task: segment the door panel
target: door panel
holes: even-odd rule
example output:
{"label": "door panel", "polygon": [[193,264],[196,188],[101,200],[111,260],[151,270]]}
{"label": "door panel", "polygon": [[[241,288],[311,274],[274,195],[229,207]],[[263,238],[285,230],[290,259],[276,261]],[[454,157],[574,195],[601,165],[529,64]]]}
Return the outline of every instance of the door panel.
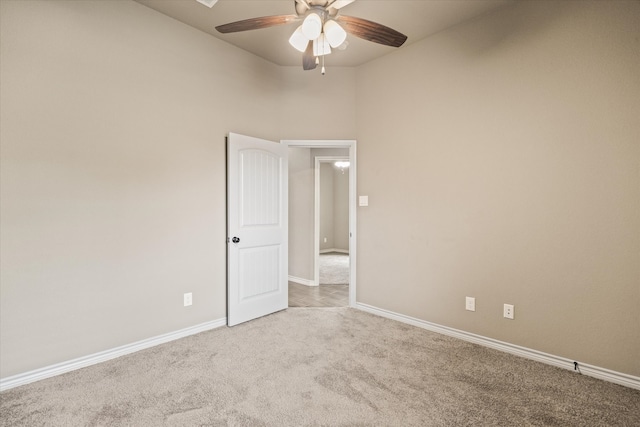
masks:
{"label": "door panel", "polygon": [[227,168],[228,178],[228,324],[231,326],[287,308],[288,304],[288,252],[287,147],[281,144],[231,133],[228,139],[228,163]]}
{"label": "door panel", "polygon": [[281,160],[279,156],[261,150],[245,149],[239,152],[240,159],[242,188],[240,187],[242,208],[241,215],[241,226],[245,227],[258,226],[278,226],[281,219],[280,210],[280,204],[278,199],[281,176]]}
{"label": "door panel", "polygon": [[278,291],[280,287],[280,276],[279,272],[280,260],[280,246],[277,245],[263,247],[242,249],[239,252],[239,267],[240,277],[239,300],[242,302],[255,297],[267,295]]}

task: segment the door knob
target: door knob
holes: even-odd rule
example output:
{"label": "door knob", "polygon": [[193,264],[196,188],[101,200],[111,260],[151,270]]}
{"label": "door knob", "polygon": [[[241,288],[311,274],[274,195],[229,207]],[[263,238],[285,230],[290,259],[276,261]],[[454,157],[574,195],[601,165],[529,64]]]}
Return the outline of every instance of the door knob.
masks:
{"label": "door knob", "polygon": [[237,237],[233,237],[232,240],[233,243],[239,243],[240,241],[241,240]]}

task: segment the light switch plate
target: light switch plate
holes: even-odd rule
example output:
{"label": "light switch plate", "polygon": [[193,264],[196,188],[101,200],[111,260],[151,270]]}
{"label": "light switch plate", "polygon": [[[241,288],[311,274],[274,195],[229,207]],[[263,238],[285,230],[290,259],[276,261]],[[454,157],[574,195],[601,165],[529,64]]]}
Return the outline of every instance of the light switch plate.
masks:
{"label": "light switch plate", "polygon": [[368,206],[369,204],[368,196],[359,196],[359,206]]}

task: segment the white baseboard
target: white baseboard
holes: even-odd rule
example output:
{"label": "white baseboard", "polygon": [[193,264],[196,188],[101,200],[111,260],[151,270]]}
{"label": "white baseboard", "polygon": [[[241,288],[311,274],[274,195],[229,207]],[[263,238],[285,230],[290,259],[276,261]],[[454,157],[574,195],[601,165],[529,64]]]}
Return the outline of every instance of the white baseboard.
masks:
{"label": "white baseboard", "polygon": [[157,336],[90,355],[63,362],[9,377],[0,379],[0,391],[2,391],[51,377],[96,364],[145,349],[202,332],[227,325],[227,317],[204,323],[173,332]]}
{"label": "white baseboard", "polygon": [[[574,360],[553,355],[475,334],[433,323],[361,303],[356,303],[355,308],[377,315],[395,320],[441,334],[450,336],[515,355],[565,369],[574,370]],[[578,361],[578,368],[580,373],[586,375],[635,389],[640,389],[640,377],[638,377],[583,363]]]}
{"label": "white baseboard", "polygon": [[288,281],[289,281],[303,285],[308,286],[318,286],[318,285],[315,281],[307,279],[300,278],[293,276],[288,276]]}
{"label": "white baseboard", "polygon": [[321,254],[334,252],[339,253],[349,254],[349,250],[332,248],[331,249],[327,249],[321,250],[318,252]]}

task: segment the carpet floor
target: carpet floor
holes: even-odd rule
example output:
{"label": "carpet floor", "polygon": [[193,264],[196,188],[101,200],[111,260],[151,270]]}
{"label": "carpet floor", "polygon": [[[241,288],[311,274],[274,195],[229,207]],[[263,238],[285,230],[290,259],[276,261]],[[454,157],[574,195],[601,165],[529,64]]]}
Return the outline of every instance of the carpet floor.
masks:
{"label": "carpet floor", "polygon": [[640,426],[640,391],[624,387],[521,358],[349,308],[293,308],[231,328],[224,327],[175,341],[100,364],[0,393],[0,426],[6,426],[434,426]]}
{"label": "carpet floor", "polygon": [[319,259],[319,285],[349,285],[349,255],[341,253],[331,252],[329,253],[320,254]]}

